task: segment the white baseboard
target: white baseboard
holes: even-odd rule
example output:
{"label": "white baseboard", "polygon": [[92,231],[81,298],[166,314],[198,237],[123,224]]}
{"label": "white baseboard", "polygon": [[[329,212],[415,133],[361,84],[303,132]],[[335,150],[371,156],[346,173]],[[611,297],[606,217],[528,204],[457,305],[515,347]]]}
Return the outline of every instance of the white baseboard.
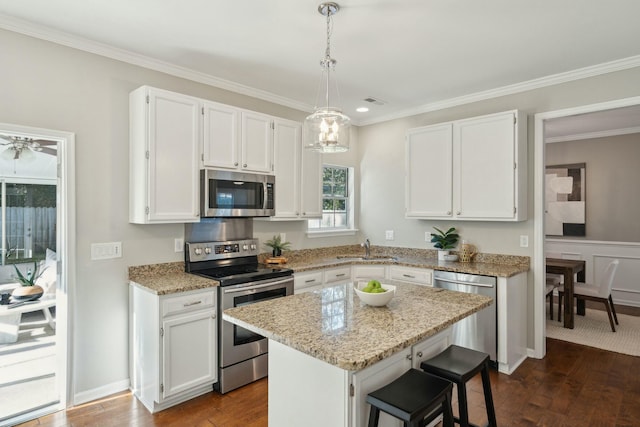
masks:
{"label": "white baseboard", "polygon": [[122,380],[96,388],[89,390],[77,393],[73,396],[73,405],[75,406],[95,400],[117,393],[128,390],[130,386],[130,381],[129,378]]}

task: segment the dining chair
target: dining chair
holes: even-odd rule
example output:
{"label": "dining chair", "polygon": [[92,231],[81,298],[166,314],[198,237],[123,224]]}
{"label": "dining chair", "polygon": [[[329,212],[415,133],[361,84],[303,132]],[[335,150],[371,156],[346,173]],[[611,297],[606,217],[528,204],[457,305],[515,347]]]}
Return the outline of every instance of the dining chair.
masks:
{"label": "dining chair", "polygon": [[[598,284],[588,284],[577,282],[574,285],[574,296],[576,299],[589,300],[603,303],[607,311],[612,331],[616,332],[614,321],[615,319],[615,324],[619,324],[611,295],[613,280],[619,263],[619,259],[612,260],[605,270],[603,280]],[[558,288],[559,300],[558,316],[560,320],[563,295],[564,293],[562,288]]]}
{"label": "dining chair", "polygon": [[546,279],[546,285],[545,298],[549,297],[549,303],[550,319],[553,320],[553,291],[560,286],[560,279],[557,275],[551,274],[547,274]]}

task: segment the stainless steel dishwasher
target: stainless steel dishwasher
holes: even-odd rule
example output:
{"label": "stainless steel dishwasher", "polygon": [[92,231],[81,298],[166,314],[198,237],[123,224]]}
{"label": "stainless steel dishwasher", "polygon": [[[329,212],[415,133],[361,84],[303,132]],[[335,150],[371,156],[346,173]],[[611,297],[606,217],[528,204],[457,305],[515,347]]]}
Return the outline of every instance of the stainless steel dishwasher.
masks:
{"label": "stainless steel dishwasher", "polygon": [[456,291],[484,295],[493,298],[493,304],[457,322],[453,326],[452,343],[461,346],[484,352],[490,355],[491,362],[496,366],[497,356],[497,313],[496,306],[497,282],[496,277],[438,271],[434,271],[433,279],[434,287]]}

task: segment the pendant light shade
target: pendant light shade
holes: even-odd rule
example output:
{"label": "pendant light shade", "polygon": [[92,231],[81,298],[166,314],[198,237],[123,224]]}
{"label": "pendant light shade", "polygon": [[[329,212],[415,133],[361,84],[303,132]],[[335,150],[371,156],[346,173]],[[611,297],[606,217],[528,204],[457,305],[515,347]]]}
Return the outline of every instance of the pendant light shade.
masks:
{"label": "pendant light shade", "polygon": [[324,153],[346,152],[349,148],[350,129],[351,123],[350,118],[339,109],[330,105],[331,84],[335,87],[335,92],[338,97],[337,82],[331,81],[331,72],[335,70],[336,60],[330,57],[331,16],[339,11],[339,5],[332,2],[319,4],[318,12],[327,17],[327,44],[325,56],[320,62],[323,72],[323,83],[320,87],[325,89],[324,106],[318,106],[317,99],[315,112],[306,118],[304,124],[304,134],[305,148]]}

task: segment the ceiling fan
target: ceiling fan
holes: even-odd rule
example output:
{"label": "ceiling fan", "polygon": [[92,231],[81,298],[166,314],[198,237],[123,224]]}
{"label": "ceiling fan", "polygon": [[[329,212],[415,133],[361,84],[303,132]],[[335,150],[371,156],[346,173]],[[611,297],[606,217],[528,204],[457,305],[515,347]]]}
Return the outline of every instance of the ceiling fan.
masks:
{"label": "ceiling fan", "polygon": [[40,139],[36,139],[25,137],[4,135],[0,134],[0,139],[4,140],[4,142],[0,142],[0,145],[8,147],[0,154],[1,158],[8,160],[33,160],[35,157],[34,152],[40,152],[55,156],[57,155],[57,142],[55,141]]}

